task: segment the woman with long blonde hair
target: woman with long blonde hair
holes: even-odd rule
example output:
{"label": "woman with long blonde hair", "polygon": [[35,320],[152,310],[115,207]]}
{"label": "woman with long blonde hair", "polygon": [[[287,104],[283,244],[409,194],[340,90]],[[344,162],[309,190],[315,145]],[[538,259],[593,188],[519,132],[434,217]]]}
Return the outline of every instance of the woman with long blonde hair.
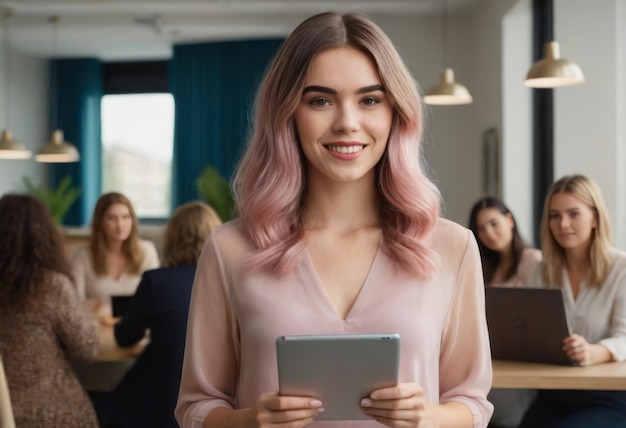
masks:
{"label": "woman with long blonde hair", "polygon": [[[585,175],[572,175],[563,177],[551,186],[545,201],[541,233],[543,260],[531,278],[530,285],[546,288],[560,288],[563,292],[565,311],[572,334],[563,340],[563,350],[573,362],[584,365],[626,360],[626,254],[613,248],[611,226],[607,210],[599,187],[595,181]],[[540,390],[536,398],[526,413],[520,427],[527,428],[543,426],[570,428],[613,428],[626,426],[626,391],[556,391]]]}

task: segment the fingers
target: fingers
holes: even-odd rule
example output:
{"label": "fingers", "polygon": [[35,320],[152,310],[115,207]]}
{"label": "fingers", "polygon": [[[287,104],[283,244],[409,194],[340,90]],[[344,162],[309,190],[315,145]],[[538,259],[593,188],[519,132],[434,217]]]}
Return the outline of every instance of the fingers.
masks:
{"label": "fingers", "polygon": [[364,412],[369,416],[373,418],[380,423],[392,427],[416,426],[423,417],[425,409],[424,394],[422,388],[418,385],[414,383],[405,383],[395,387],[382,389],[372,392],[369,397],[364,398],[361,403]]}
{"label": "fingers", "polygon": [[277,424],[285,428],[292,428],[302,427],[309,424],[314,420],[318,413],[324,410],[321,401],[310,397],[297,397],[279,396],[276,392],[262,394],[257,402],[256,410],[257,412],[256,418],[260,427],[264,427]]}
{"label": "fingers", "polygon": [[563,349],[571,360],[583,363],[587,361],[589,354],[589,345],[585,338],[577,334],[573,334],[563,340]]}

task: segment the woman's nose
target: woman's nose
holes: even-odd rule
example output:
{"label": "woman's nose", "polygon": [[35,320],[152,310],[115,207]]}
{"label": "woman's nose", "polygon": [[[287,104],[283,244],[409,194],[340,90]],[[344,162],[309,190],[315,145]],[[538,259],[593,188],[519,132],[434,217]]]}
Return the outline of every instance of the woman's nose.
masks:
{"label": "woman's nose", "polygon": [[343,106],[338,109],[334,128],[336,131],[347,132],[353,132],[359,129],[360,125],[359,116],[357,109],[351,106]]}

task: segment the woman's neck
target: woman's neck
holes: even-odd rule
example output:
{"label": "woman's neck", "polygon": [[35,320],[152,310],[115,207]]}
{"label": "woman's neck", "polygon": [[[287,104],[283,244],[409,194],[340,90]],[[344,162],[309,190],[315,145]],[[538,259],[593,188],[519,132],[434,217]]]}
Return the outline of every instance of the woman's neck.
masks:
{"label": "woman's neck", "polygon": [[107,241],[107,251],[112,254],[119,254],[123,253],[123,241]]}
{"label": "woman's neck", "polygon": [[581,274],[585,274],[588,270],[590,266],[590,254],[588,249],[570,249],[565,251],[565,259],[566,269],[570,272],[575,272]]}
{"label": "woman's neck", "polygon": [[336,183],[335,185],[313,186],[309,184],[303,210],[303,222],[306,229],[331,229],[343,234],[352,232],[365,227],[379,227],[380,218],[377,193],[372,185],[362,181],[347,183]]}

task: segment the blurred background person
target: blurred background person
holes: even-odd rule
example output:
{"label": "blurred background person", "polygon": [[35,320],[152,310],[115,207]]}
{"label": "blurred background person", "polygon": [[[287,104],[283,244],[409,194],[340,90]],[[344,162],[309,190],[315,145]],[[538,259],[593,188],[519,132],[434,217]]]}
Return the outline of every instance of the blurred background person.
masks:
{"label": "blurred background person", "polygon": [[[478,241],[486,287],[525,287],[529,277],[542,259],[541,251],[531,246],[522,238],[517,226],[515,218],[511,211],[500,198],[489,196],[476,201],[470,212],[469,226]],[[520,389],[495,389],[490,391],[488,399],[494,406],[494,413],[490,422],[489,428],[512,428],[518,426],[526,410],[536,395],[536,390]]]}
{"label": "blurred background person", "polygon": [[[569,327],[572,334],[563,340],[563,349],[571,360],[586,365],[626,360],[626,254],[613,247],[610,219],[599,186],[591,178],[581,175],[564,176],[552,185],[545,200],[541,230],[542,262],[532,276],[529,285],[541,288],[560,288],[563,292],[564,305]],[[626,391],[540,390],[524,417],[520,427],[587,428],[617,428],[626,426]]]}
{"label": "blurred background person", "polygon": [[178,427],[174,415],[181,374],[189,303],[196,265],[205,240],[213,229],[221,224],[221,220],[211,206],[201,202],[190,202],[177,208],[166,226],[162,253],[164,267],[145,272],[128,309],[120,322],[115,325],[115,338],[120,346],[132,346],[144,338],[147,328],[150,332],[150,343],[117,387],[110,393],[92,394],[102,427]]}
{"label": "blurred background person", "polygon": [[143,272],[160,266],[159,257],[155,246],[151,241],[140,239],[137,219],[131,203],[124,195],[112,191],[101,196],[95,207],[91,224],[91,232],[89,244],[78,248],[74,256],[72,266],[78,292],[80,297],[87,300],[86,306],[106,323],[111,323],[111,295],[133,295]]}
{"label": "blurred background person", "polygon": [[496,197],[490,196],[481,199],[475,203],[471,210],[469,222],[469,227],[477,238],[482,262],[484,279],[486,287],[523,287],[542,258],[541,251],[528,244],[521,236],[518,230],[515,219],[512,213],[502,200]]}
{"label": "blurred background person", "polygon": [[63,249],[60,235],[48,209],[43,203],[29,195],[7,194],[0,199],[0,347],[12,402],[16,426],[21,428],[38,427],[97,427],[97,421],[93,406],[70,365],[70,359],[92,361],[97,355],[98,339],[94,326],[82,309],[72,279],[71,270]]}

